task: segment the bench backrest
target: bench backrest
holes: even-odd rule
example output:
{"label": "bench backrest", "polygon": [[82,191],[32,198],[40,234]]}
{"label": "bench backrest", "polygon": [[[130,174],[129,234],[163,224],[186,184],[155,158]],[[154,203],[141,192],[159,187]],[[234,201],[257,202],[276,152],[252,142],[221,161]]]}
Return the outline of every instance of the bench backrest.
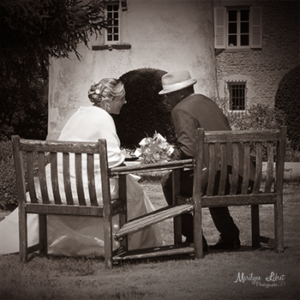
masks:
{"label": "bench backrest", "polygon": [[[105,140],[100,140],[96,143],[86,142],[52,141],[46,141],[28,140],[22,139],[18,136],[13,136],[12,139],[15,162],[17,183],[18,195],[19,201],[26,202],[25,176],[24,175],[26,169],[27,186],[30,196],[31,203],[38,203],[60,205],[65,204],[69,206],[79,205],[80,206],[99,206],[99,200],[97,196],[95,182],[95,172],[94,174],[95,162],[100,162],[101,177],[103,201],[106,201],[110,194],[108,174],[107,152]],[[70,171],[74,170],[78,202],[75,203],[71,188]],[[90,201],[87,202],[84,192],[82,173],[84,168],[87,174],[87,178],[89,197]],[[37,177],[39,182],[42,201],[38,201],[35,184]],[[51,178],[47,180],[47,175],[46,168],[51,169]],[[61,195],[59,184],[63,184],[65,195]],[[63,180],[59,180],[58,174],[61,173]],[[99,160],[94,158],[95,154],[99,156]],[[25,158],[25,168],[23,162],[23,158]],[[83,161],[87,163],[83,166]],[[53,199],[50,199],[50,194]],[[64,198],[65,202],[61,200]]]}
{"label": "bench backrest", "polygon": [[[284,165],[286,140],[286,126],[276,130],[227,131],[204,132],[203,129],[198,129],[197,134],[199,139],[197,153],[198,155],[196,161],[198,165],[196,172],[198,177],[198,182],[200,181],[201,171],[205,166],[208,171],[208,182],[206,196],[213,196],[234,195],[238,194],[243,195],[267,193],[271,193],[277,191],[282,191]],[[220,171],[218,191],[215,191],[215,175],[217,171]],[[263,175],[263,160],[266,164],[265,177],[265,186],[261,191]],[[249,180],[253,180],[251,190],[249,187]],[[226,191],[226,187],[230,181],[230,189]],[[200,188],[198,183],[197,191],[199,195]],[[208,162],[207,166],[205,165],[204,161]],[[254,169],[253,160],[256,164]],[[228,179],[228,173],[230,174]]]}

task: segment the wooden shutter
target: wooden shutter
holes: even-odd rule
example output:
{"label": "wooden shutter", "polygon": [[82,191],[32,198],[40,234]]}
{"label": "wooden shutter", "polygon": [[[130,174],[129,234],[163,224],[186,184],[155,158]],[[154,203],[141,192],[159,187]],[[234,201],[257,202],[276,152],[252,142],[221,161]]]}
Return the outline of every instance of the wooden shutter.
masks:
{"label": "wooden shutter", "polygon": [[215,47],[217,49],[225,49],[226,47],[226,17],[227,11],[225,7],[214,7],[214,21]]}
{"label": "wooden shutter", "polygon": [[251,25],[250,43],[250,47],[253,48],[262,48],[262,11],[261,7],[255,6],[254,6],[250,8],[251,22],[250,27]]}

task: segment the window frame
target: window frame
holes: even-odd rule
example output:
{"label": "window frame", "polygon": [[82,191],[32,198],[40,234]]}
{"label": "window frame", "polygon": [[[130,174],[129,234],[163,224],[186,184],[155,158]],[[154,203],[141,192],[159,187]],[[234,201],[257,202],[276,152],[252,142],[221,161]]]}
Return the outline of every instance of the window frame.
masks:
{"label": "window frame", "polygon": [[[114,44],[120,44],[121,42],[121,28],[120,24],[121,14],[121,6],[119,1],[110,1],[105,3],[105,17],[108,22],[108,6],[113,6],[117,5],[118,7],[118,25],[112,24],[111,27],[107,24],[107,28],[104,29],[104,43],[113,45]],[[119,28],[118,29],[118,40],[110,40],[108,39],[109,35],[108,29],[111,28]],[[112,38],[114,35],[115,34],[112,34]],[[111,12],[115,12],[114,10]],[[114,21],[114,17],[112,20]]]}
{"label": "window frame", "polygon": [[[226,81],[226,85],[228,94],[228,100],[229,98],[228,105],[228,110],[233,113],[237,112],[246,112],[247,105],[246,107],[247,101],[247,81]],[[244,109],[232,109],[233,107],[233,100],[232,98],[230,86],[234,86],[232,85],[238,85],[242,86],[243,84],[244,88],[243,102]]]}
{"label": "window frame", "polygon": [[[254,48],[262,48],[262,9],[260,6],[244,5],[230,5],[226,6],[220,6],[214,7],[214,35],[215,49],[241,50],[249,49]],[[238,10],[236,9],[242,10],[249,9],[249,45],[245,46],[240,46],[240,44],[236,46],[228,46],[229,26],[228,12],[231,10]]]}
{"label": "window frame", "polygon": [[[246,7],[227,7],[227,22],[226,20],[227,28],[226,34],[227,42],[227,49],[245,48],[249,48],[250,46],[250,8]],[[229,21],[229,11],[237,11],[237,18],[236,22],[237,26],[237,30],[236,34],[237,40],[237,45],[235,46],[230,46],[229,41],[229,36],[232,35],[234,35],[229,32],[229,26],[230,22],[234,23],[232,22],[234,21]],[[248,41],[248,45],[241,45],[241,34],[242,36],[241,29],[241,23],[244,21],[241,21],[241,11],[243,10],[247,10],[248,12],[248,22],[249,26],[248,31],[248,37],[249,37]]]}

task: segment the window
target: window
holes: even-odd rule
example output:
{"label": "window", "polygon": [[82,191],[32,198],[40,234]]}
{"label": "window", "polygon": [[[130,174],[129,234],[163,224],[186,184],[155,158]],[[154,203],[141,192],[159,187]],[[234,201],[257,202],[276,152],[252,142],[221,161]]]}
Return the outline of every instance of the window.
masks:
{"label": "window", "polygon": [[245,46],[249,46],[249,9],[229,9],[228,12],[228,39],[227,47],[233,47],[237,46],[240,47]]}
{"label": "window", "polygon": [[106,5],[106,15],[107,21],[106,38],[106,42],[111,44],[116,43],[120,41],[120,20],[119,3],[117,2],[113,2]]}
{"label": "window", "polygon": [[230,49],[253,48],[262,48],[262,34],[261,7],[252,6],[234,7],[215,7],[214,11],[215,33],[215,49]]}
{"label": "window", "polygon": [[229,82],[231,83],[226,83],[228,84],[229,98],[229,109],[232,111],[244,111],[245,109],[246,88],[246,83],[244,82]]}

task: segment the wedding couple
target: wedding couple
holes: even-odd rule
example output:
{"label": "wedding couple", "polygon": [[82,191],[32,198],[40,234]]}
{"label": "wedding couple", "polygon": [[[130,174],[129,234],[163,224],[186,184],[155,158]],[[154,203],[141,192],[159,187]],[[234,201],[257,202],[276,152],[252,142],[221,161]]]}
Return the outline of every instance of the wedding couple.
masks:
{"label": "wedding couple", "polygon": [[[172,110],[172,120],[174,124],[177,136],[177,146],[173,154],[174,159],[182,159],[194,157],[195,132],[199,126],[207,130],[230,130],[227,119],[213,101],[202,95],[194,94],[193,86],[196,82],[187,71],[166,73],[162,78],[163,90],[159,93],[165,95],[166,99]],[[106,139],[107,145],[109,167],[114,167],[123,163],[125,158],[120,149],[120,141],[117,135],[115,125],[111,114],[119,114],[122,107],[126,102],[124,85],[121,81],[113,78],[106,78],[91,86],[88,96],[93,105],[86,107],[80,107],[74,115],[68,120],[61,133],[58,140],[65,141],[84,141],[95,142],[99,139]],[[47,220],[48,228],[48,254],[54,254],[71,256],[82,255],[103,255],[103,219],[91,217],[57,216],[49,215]],[[227,207],[211,209],[211,213],[216,226],[221,235],[220,241],[211,249],[236,249],[240,247],[239,232],[230,215]],[[141,187],[132,175],[127,175],[128,220],[153,211],[154,207]],[[19,251],[18,222],[18,208],[0,223],[0,254],[14,253]],[[129,250],[161,246],[163,243],[158,225],[154,225],[146,229],[128,236]],[[37,215],[28,215],[28,245],[30,246],[38,242],[38,223]],[[191,214],[183,214],[182,231],[187,243],[193,243],[193,218]],[[185,196],[192,197],[192,180],[191,171],[181,171],[181,193]],[[170,174],[166,174],[162,180],[163,191],[167,202],[170,206],[172,202],[172,183]],[[116,179],[111,179],[111,192],[112,198],[118,198],[118,187]],[[101,183],[96,181],[97,193],[101,196]],[[36,184],[37,198],[41,194],[38,183]],[[113,219],[115,229],[118,225],[117,215]],[[73,184],[73,196],[76,200],[76,188]],[[47,172],[48,179],[50,179],[50,171],[49,166]],[[204,250],[207,250],[207,245],[204,237]],[[118,248],[118,242],[115,242],[114,248]],[[59,178],[63,180],[62,174],[58,174]],[[96,167],[95,172],[101,172]],[[72,169],[70,172],[72,181]],[[63,189],[60,195],[64,195]],[[84,187],[87,189],[87,182]],[[63,183],[59,186],[63,188]]]}

